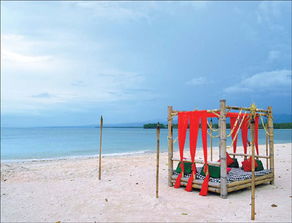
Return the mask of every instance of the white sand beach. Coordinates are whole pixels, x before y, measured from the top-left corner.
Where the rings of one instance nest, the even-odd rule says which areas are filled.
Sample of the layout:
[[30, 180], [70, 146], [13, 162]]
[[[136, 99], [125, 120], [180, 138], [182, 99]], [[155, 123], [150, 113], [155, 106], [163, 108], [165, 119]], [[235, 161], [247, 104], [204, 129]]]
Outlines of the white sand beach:
[[[98, 162], [96, 158], [83, 158], [56, 160], [1, 163], [1, 222], [105, 222], [235, 222], [245, 222], [250, 221], [250, 211], [251, 191], [247, 189], [229, 194], [227, 199], [223, 199], [218, 195], [210, 193], [205, 197], [199, 196], [199, 191], [187, 192], [182, 188], [176, 189], [167, 186], [167, 153], [161, 153], [160, 168], [160, 182], [159, 199], [155, 198], [155, 175], [156, 153], [122, 156], [108, 156], [103, 158], [102, 180], [98, 180]], [[291, 204], [292, 200], [291, 185], [291, 144], [275, 144], [275, 172], [276, 176], [274, 185], [267, 184], [256, 187], [256, 222], [291, 222]]]

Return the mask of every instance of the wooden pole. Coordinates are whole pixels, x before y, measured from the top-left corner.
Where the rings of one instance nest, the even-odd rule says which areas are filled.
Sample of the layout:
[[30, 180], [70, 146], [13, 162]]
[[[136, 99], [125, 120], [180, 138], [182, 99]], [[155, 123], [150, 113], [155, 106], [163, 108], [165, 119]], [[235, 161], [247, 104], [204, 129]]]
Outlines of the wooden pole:
[[252, 166], [251, 164], [252, 169], [252, 173], [251, 190], [251, 220], [255, 220], [255, 114], [256, 108], [254, 104], [251, 107], [251, 134], [252, 140], [251, 144], [252, 154]]
[[211, 157], [211, 161], [213, 161], [213, 149], [212, 146], [213, 148], [213, 144], [212, 140], [213, 142], [212, 131], [212, 118], [210, 121], [210, 143]]
[[157, 156], [156, 171], [156, 198], [160, 197], [159, 196], [159, 161], [160, 145], [160, 127], [159, 122], [158, 122], [156, 130], [157, 144]]
[[168, 186], [173, 186], [172, 180], [173, 170], [173, 137], [173, 133], [172, 120], [173, 122], [172, 113], [172, 106], [168, 106]]
[[[269, 140], [270, 158], [270, 167], [271, 171], [273, 174], [275, 179], [274, 161], [274, 133], [273, 122], [272, 111], [272, 107], [268, 107], [269, 112], [268, 115], [268, 126]], [[273, 184], [274, 184], [274, 180], [270, 183]]]
[[[252, 156], [252, 154], [236, 153], [229, 153], [229, 155], [237, 156], [241, 156], [248, 157]], [[255, 155], [256, 158], [261, 158], [270, 159], [270, 156], [260, 155]]]
[[226, 158], [226, 112], [226, 101], [224, 100], [220, 100], [220, 115], [219, 119], [220, 129], [220, 143], [219, 147], [220, 153], [220, 178], [220, 197], [226, 199], [227, 197], [227, 174], [226, 167], [227, 169]]
[[[269, 137], [267, 133], [266, 134], [266, 156], [268, 156], [268, 151], [269, 145], [268, 147], [269, 143]], [[269, 160], [270, 159], [266, 158], [266, 169], [270, 168], [269, 167]], [[266, 129], [268, 129], [268, 125], [266, 123]]]
[[103, 122], [103, 118], [101, 115], [100, 122], [100, 143], [99, 158], [99, 180], [101, 180], [101, 161], [102, 147], [102, 134]]

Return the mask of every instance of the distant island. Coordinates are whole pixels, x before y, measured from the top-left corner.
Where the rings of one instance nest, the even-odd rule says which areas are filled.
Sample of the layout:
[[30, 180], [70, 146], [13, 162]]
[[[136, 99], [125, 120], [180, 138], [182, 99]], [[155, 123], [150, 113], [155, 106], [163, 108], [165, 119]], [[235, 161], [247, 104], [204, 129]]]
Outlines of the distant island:
[[[274, 123], [274, 129], [292, 129], [292, 122], [288, 122], [290, 123]], [[148, 124], [144, 124], [143, 128], [146, 129], [153, 129], [157, 127], [157, 123], [146, 123]], [[166, 129], [168, 125], [164, 124], [161, 123], [159, 124], [161, 129]], [[218, 125], [219, 124], [215, 123], [211, 126], [215, 129], [218, 128]], [[259, 123], [259, 128], [262, 129], [263, 129], [263, 127], [261, 123]], [[177, 124], [173, 124], [173, 128], [177, 128], [178, 125]], [[226, 127], [230, 129], [230, 125], [231, 124], [227, 123]]]

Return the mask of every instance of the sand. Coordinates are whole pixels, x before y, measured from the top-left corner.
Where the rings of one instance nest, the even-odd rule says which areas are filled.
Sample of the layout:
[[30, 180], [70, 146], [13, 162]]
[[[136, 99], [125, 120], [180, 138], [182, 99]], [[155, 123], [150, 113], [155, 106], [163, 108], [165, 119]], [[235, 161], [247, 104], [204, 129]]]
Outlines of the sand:
[[[107, 157], [103, 158], [102, 180], [98, 180], [98, 163], [97, 158], [85, 158], [54, 160], [1, 163], [1, 222], [89, 222], [199, 222], [203, 221], [216, 222], [243, 222], [250, 221], [250, 201], [251, 191], [247, 189], [229, 194], [226, 200], [215, 194], [210, 194], [205, 197], [199, 196], [198, 189], [188, 193], [182, 188], [176, 189], [167, 186], [167, 153], [161, 153], [160, 172], [160, 198], [155, 199], [155, 172], [156, 154], [150, 153], [148, 154]], [[292, 143], [275, 145], [275, 170], [276, 176], [274, 185], [269, 184], [256, 187], [256, 221], [261, 222], [265, 221], [276, 222], [291, 222], [291, 147]]]

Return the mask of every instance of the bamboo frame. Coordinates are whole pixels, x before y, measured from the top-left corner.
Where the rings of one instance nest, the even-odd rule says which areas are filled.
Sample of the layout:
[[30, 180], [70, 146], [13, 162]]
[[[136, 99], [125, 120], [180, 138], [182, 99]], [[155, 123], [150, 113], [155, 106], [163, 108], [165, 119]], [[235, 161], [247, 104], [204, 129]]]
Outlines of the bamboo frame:
[[[227, 190], [228, 192], [232, 192], [240, 190], [246, 188], [251, 187], [251, 179], [246, 179], [248, 180], [238, 181], [232, 182], [227, 184]], [[261, 176], [256, 176], [255, 179], [255, 185], [258, 185], [271, 182], [273, 180], [273, 176], [272, 174], [269, 174]], [[209, 185], [208, 190], [212, 192], [214, 192], [220, 194], [220, 183], [217, 183], [209, 182]], [[196, 179], [194, 180], [193, 181], [193, 188], [200, 189], [203, 182], [203, 180], [200, 180]], [[186, 186], [187, 182], [188, 182], [188, 178], [182, 177], [181, 180], [181, 184], [185, 186]], [[174, 184], [177, 177], [177, 175], [173, 175], [172, 177], [172, 181]]]
[[[238, 153], [230, 153], [229, 151], [229, 155], [240, 156], [248, 157], [252, 156], [252, 154], [248, 154]], [[260, 155], [254, 155], [254, 157], [259, 158], [263, 158], [268, 159], [272, 158], [270, 156]]]
[[226, 167], [227, 169], [226, 160], [226, 114], [226, 101], [224, 100], [220, 100], [220, 115], [219, 119], [220, 139], [219, 149], [220, 159], [220, 183], [220, 197], [226, 199], [227, 197], [227, 172]]
[[[270, 107], [266, 110], [258, 109], [254, 106], [247, 108], [231, 106], [227, 106], [225, 100], [220, 100], [220, 109], [206, 110], [211, 113], [217, 112], [216, 113], [220, 112], [219, 123], [218, 121], [220, 133], [219, 131], [220, 139], [219, 150], [221, 162], [207, 162], [212, 165], [220, 166], [221, 182], [216, 184], [209, 182], [209, 189], [207, 190], [220, 194], [221, 198], [226, 198], [229, 192], [240, 190], [244, 188], [252, 187], [260, 184], [269, 183], [273, 184], [275, 179], [274, 160], [274, 144], [273, 131], [272, 108]], [[226, 162], [223, 161], [226, 160], [226, 148], [227, 150], [226, 141], [226, 115], [229, 110], [240, 110], [249, 111], [250, 113], [255, 112], [259, 115], [267, 116], [268, 120], [267, 126], [268, 132], [268, 147], [266, 144], [266, 151], [265, 155], [255, 155], [254, 146], [254, 140], [252, 140], [252, 150], [253, 150], [251, 154], [235, 153], [229, 153], [230, 155], [246, 157], [251, 156], [252, 159], [259, 158], [265, 158], [267, 163], [266, 166], [270, 168], [271, 172], [272, 173], [261, 176], [255, 176], [251, 179], [227, 183], [227, 179], [226, 166]], [[180, 161], [179, 159], [173, 158], [173, 117], [178, 115], [178, 112], [184, 112], [182, 111], [173, 110], [173, 106], [168, 106], [168, 185], [172, 187], [177, 176], [173, 174], [173, 161]], [[193, 182], [193, 188], [200, 189], [202, 182], [195, 179]], [[182, 177], [182, 185], [186, 185], [187, 181], [187, 178]], [[194, 163], [204, 164], [203, 160], [197, 159]], [[187, 159], [186, 162], [190, 162], [192, 161]], [[269, 152], [266, 152], [268, 148]], [[213, 150], [212, 155], [213, 157]]]
[[[219, 188], [215, 188], [210, 186], [208, 187], [208, 191], [214, 192], [216, 193], [220, 193], [220, 189]], [[196, 189], [201, 189], [201, 184], [196, 184], [195, 182], [193, 185], [192, 183], [192, 187]], [[186, 186], [187, 184], [188, 183], [183, 181], [182, 180], [181, 185]], [[175, 180], [172, 180], [173, 183], [175, 183]]]
[[[252, 108], [241, 107], [235, 106], [226, 106], [226, 109], [238, 110], [251, 111], [252, 111]], [[269, 113], [269, 108], [268, 110], [258, 109], [256, 108], [255, 112]]]
[[252, 141], [251, 146], [252, 154], [251, 158], [252, 162], [251, 167], [252, 167], [252, 171], [251, 188], [251, 220], [255, 220], [255, 119], [255, 110], [256, 110], [255, 106], [252, 105], [251, 108], [251, 129]]
[[269, 151], [271, 159], [270, 160], [270, 168], [272, 172], [274, 177], [272, 182], [270, 183], [273, 184], [274, 184], [275, 175], [274, 162], [274, 133], [273, 124], [272, 111], [272, 107], [268, 107], [268, 112], [269, 110], [268, 117], [268, 125], [269, 141]]
[[[237, 186], [228, 188], [228, 192], [232, 192], [237, 191], [242, 189], [251, 187], [253, 185], [250, 183], [244, 183], [246, 184], [241, 184]], [[269, 178], [267, 179], [255, 181], [254, 185], [256, 186], [257, 185], [268, 183], [272, 181], [272, 178]]]
[[[269, 146], [268, 145], [269, 141], [269, 137], [267, 133], [266, 135], [266, 156], [269, 156], [270, 157], [268, 153]], [[268, 166], [269, 162], [269, 160], [267, 157], [266, 162], [266, 169], [268, 169], [269, 165]], [[267, 123], [266, 126], [267, 128]]]

